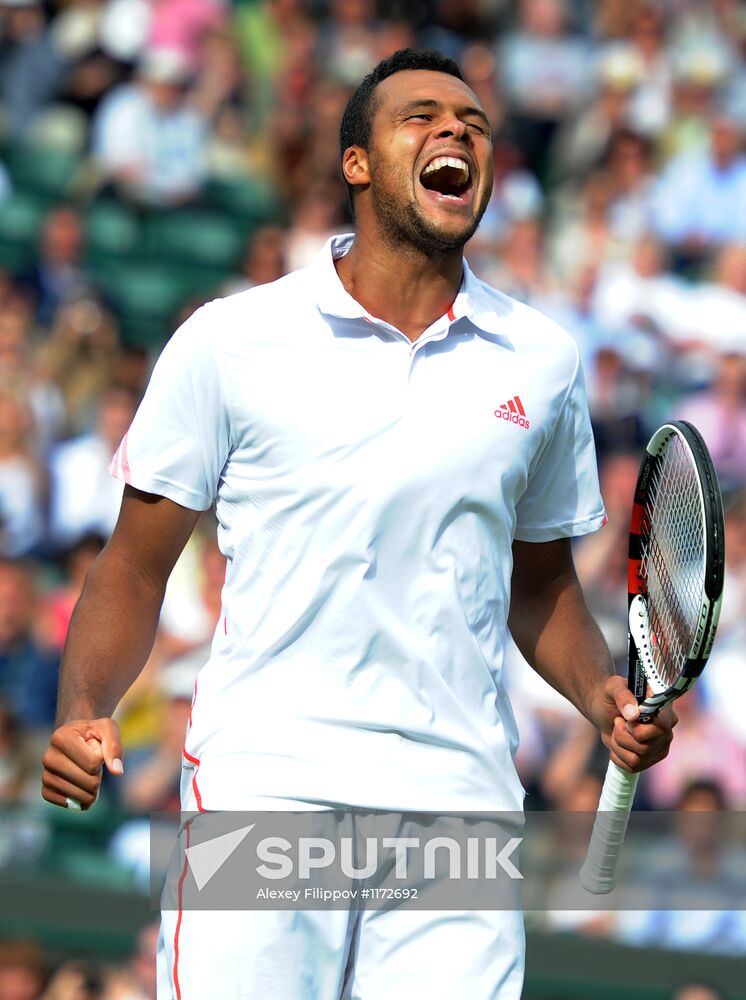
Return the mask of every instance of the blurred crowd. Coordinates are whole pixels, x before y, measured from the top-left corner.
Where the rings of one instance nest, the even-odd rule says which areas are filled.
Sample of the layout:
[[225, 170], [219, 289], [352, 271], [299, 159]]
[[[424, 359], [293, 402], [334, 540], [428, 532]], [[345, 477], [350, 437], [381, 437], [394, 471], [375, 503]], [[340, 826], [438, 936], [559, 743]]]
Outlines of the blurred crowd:
[[[725, 602], [716, 650], [701, 683], [677, 704], [682, 719], [671, 756], [642, 778], [640, 804], [647, 808], [677, 809], [695, 782], [707, 782], [722, 809], [746, 808], [746, 724], [744, 720], [746, 611], [746, 14], [738, 0], [309, 0], [0, 0], [0, 802], [38, 808], [38, 755], [53, 723], [57, 667], [68, 624], [88, 568], [114, 527], [122, 489], [106, 469], [143, 393], [154, 358], [170, 333], [201, 301], [267, 282], [309, 262], [331, 234], [352, 228], [339, 171], [338, 127], [345, 101], [366, 71], [397, 48], [433, 46], [456, 59], [493, 123], [495, 159], [494, 197], [466, 255], [480, 277], [557, 319], [577, 339], [583, 359], [609, 524], [576, 546], [578, 573], [620, 668], [626, 665], [626, 534], [641, 448], [658, 421], [679, 416], [698, 425], [711, 449], [725, 495], [727, 546]], [[178, 808], [181, 745], [194, 682], [219, 614], [224, 565], [207, 513], [176, 567], [167, 593], [153, 654], [118, 712], [125, 744], [126, 776], [105, 786], [101, 795], [132, 817]], [[522, 738], [517, 764], [532, 808], [594, 809], [606, 762], [591, 729], [511, 651], [505, 670]], [[147, 272], [162, 262], [108, 245], [107, 271], [97, 250], [102, 206], [139, 232], [196, 217], [235, 223], [230, 207], [209, 200], [217, 185], [262, 191], [262, 212], [242, 220], [239, 240], [210, 272], [210, 287], [188, 282], [167, 311], [142, 328], [128, 325], [127, 301], [141, 307], [151, 292]], [[17, 253], [12, 227], [33, 216], [31, 253]], [[61, 161], [71, 166], [56, 189], [39, 171]]]

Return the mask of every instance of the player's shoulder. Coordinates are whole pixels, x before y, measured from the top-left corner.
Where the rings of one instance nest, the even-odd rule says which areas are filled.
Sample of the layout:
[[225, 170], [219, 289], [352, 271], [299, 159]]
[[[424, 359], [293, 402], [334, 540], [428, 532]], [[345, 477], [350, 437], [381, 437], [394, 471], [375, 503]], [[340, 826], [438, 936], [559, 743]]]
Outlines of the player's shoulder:
[[291, 272], [274, 281], [262, 284], [216, 299], [214, 303], [220, 303], [224, 314], [228, 316], [234, 315], [243, 320], [249, 315], [267, 315], [276, 320], [278, 314], [302, 304], [309, 299], [312, 288], [311, 268], [306, 267]]
[[492, 313], [496, 320], [495, 329], [508, 338], [516, 352], [543, 358], [550, 364], [567, 364], [573, 372], [578, 363], [579, 353], [576, 341], [562, 325], [542, 311], [515, 298], [496, 288], [472, 273], [471, 277], [478, 296], [480, 310]]
[[256, 286], [211, 300], [198, 308], [176, 333], [185, 341], [207, 343], [216, 352], [265, 336], [268, 329], [275, 331], [284, 324], [293, 325], [294, 317], [313, 301], [309, 276], [305, 273], [308, 268], [285, 275], [273, 282]]

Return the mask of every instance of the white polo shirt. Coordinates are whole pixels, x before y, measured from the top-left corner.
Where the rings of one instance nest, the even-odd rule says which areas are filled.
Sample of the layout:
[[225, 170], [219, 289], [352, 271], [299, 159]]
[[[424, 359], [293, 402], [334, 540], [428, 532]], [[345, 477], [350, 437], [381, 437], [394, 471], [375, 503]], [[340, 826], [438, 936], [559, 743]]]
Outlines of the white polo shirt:
[[198, 684], [185, 751], [197, 804], [206, 809], [240, 809], [257, 796], [398, 810], [521, 809], [523, 794], [512, 760], [518, 737], [501, 676], [510, 589], [512, 540], [538, 542], [595, 531], [604, 517], [577, 348], [555, 323], [479, 281], [465, 264], [462, 288], [449, 311], [411, 344], [403, 333], [367, 314], [341, 284], [331, 259], [347, 252], [353, 236], [334, 237], [311, 267], [200, 308], [171, 338], [155, 367], [145, 398], [112, 464], [112, 473], [135, 487], [200, 511], [215, 503], [219, 544], [228, 561], [222, 616]]

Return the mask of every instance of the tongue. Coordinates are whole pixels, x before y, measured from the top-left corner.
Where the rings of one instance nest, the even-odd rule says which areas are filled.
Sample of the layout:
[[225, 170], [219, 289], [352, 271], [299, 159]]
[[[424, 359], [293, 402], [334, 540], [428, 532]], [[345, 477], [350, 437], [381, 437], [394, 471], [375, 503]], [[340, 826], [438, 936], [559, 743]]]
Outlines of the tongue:
[[463, 181], [463, 172], [457, 168], [445, 166], [421, 177], [421, 184], [428, 189], [446, 195], [459, 195], [464, 191], [468, 183]]

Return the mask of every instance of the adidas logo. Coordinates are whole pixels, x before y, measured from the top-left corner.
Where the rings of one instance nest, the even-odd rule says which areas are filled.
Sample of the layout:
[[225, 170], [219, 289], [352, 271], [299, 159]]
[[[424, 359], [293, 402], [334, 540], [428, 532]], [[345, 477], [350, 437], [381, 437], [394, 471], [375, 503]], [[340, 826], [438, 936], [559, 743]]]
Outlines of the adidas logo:
[[519, 397], [517, 395], [505, 403], [501, 404], [499, 408], [494, 411], [494, 415], [498, 418], [518, 425], [524, 428], [530, 428], [530, 422], [526, 415], [524, 408]]

